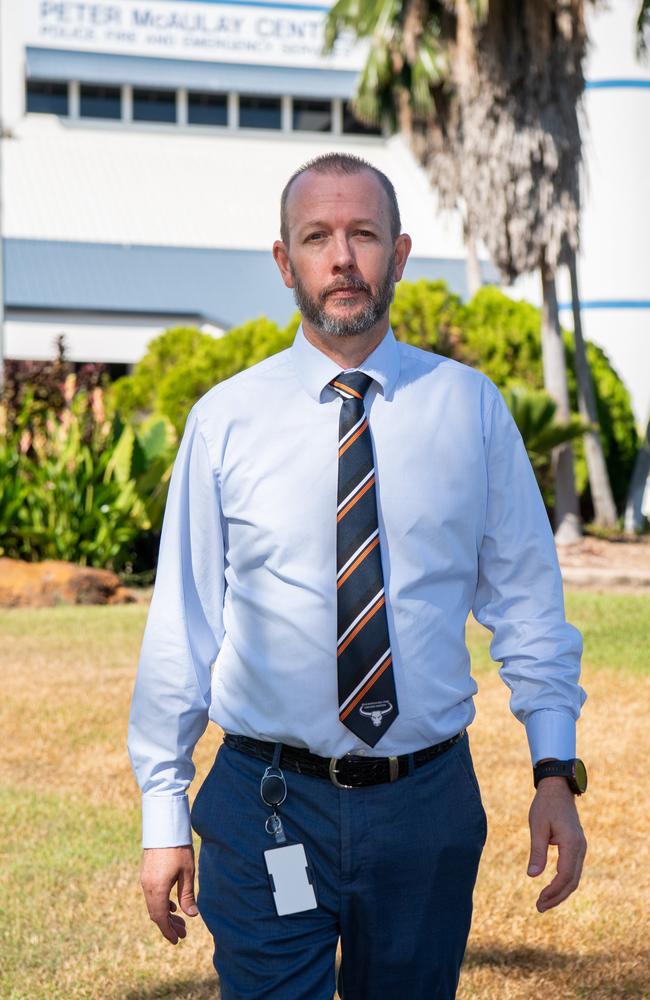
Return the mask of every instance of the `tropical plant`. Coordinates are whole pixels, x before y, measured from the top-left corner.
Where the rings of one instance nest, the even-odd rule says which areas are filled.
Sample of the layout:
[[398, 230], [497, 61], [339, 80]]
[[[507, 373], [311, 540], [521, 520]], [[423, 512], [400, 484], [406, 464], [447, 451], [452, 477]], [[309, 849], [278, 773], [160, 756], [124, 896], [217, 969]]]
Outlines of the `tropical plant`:
[[60, 411], [65, 407], [64, 390], [68, 376], [75, 374], [75, 390], [89, 392], [106, 384], [108, 376], [106, 366], [101, 363], [90, 363], [76, 366], [66, 359], [65, 335], [61, 334], [55, 340], [55, 355], [51, 359], [22, 361], [11, 359], [5, 361], [5, 386], [2, 398], [5, 405], [8, 425], [11, 426], [16, 415], [24, 409], [24, 405], [29, 397], [29, 417], [32, 424], [45, 415], [48, 410]]
[[502, 390], [505, 401], [522, 436], [527, 452], [536, 474], [546, 505], [551, 506], [553, 502], [552, 476], [550, 474], [552, 452], [558, 445], [581, 438], [590, 427], [581, 417], [572, 414], [568, 422], [560, 422], [556, 420], [557, 405], [545, 390], [532, 390], [526, 386], [512, 384]]
[[44, 412], [27, 392], [12, 424], [8, 423], [6, 403], [0, 407], [0, 554], [35, 561], [45, 558], [62, 559], [82, 564], [120, 569], [129, 561], [133, 543], [141, 533], [156, 527], [160, 522], [167, 471], [170, 466], [172, 442], [166, 425], [160, 420], [149, 425], [138, 435], [118, 418], [106, 419], [102, 389], [97, 387], [90, 393], [76, 391], [75, 375], [68, 375], [63, 390], [64, 407]]

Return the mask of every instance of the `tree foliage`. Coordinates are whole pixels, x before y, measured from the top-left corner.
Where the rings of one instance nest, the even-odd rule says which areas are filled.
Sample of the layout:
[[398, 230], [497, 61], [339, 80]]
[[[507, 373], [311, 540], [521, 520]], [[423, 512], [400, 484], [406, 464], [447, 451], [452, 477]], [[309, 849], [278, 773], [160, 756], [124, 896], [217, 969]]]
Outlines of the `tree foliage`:
[[137, 421], [148, 414], [157, 413], [167, 417], [178, 433], [182, 432], [189, 411], [196, 401], [214, 385], [261, 360], [290, 346], [299, 322], [297, 315], [284, 329], [265, 317], [245, 323], [217, 339], [194, 328], [171, 328], [150, 342], [146, 354], [135, 367], [133, 374], [117, 380], [111, 390], [111, 404], [123, 414]]

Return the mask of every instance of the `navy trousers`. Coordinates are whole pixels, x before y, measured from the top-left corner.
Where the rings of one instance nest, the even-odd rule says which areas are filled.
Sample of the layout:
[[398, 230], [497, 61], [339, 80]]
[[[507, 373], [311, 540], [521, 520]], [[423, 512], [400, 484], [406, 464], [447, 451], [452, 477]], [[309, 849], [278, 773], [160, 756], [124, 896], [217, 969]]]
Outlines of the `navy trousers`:
[[340, 790], [328, 780], [284, 770], [289, 794], [280, 810], [288, 842], [302, 842], [314, 874], [318, 908], [284, 917], [277, 916], [262, 852], [275, 845], [263, 826], [270, 811], [261, 800], [259, 786], [266, 764], [241, 752], [222, 745], [192, 807], [192, 825], [200, 837], [198, 908], [215, 942], [214, 963], [221, 981], [222, 1000], [333, 1000], [337, 942], [341, 939], [341, 989], [344, 1000], [453, 1000], [471, 922], [473, 888], [487, 831], [485, 814], [466, 736], [447, 751], [394, 783]]

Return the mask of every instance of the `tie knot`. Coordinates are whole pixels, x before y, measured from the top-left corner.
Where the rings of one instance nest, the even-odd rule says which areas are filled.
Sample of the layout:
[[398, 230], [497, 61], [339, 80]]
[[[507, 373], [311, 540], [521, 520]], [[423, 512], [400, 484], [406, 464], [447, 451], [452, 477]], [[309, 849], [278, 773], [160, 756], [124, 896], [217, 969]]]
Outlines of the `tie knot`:
[[363, 399], [370, 385], [373, 380], [371, 376], [359, 371], [353, 371], [349, 372], [342, 372], [338, 375], [329, 383], [339, 394], [345, 398], [352, 398]]

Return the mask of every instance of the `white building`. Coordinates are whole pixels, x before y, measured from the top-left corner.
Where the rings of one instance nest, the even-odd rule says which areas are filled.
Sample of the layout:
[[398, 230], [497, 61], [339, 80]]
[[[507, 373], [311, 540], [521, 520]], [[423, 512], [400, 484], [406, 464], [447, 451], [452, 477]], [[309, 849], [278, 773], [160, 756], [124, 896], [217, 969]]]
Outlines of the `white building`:
[[[118, 371], [141, 357], [150, 338], [169, 325], [189, 322], [220, 331], [264, 313], [283, 324], [295, 310], [292, 296], [281, 283], [269, 251], [279, 229], [279, 192], [294, 169], [315, 154], [334, 149], [360, 154], [386, 172], [395, 183], [405, 227], [415, 243], [405, 278], [443, 278], [462, 295], [465, 290], [465, 263], [460, 222], [456, 214], [440, 214], [424, 175], [400, 139], [367, 133], [347, 110], [365, 50], [342, 40], [330, 58], [321, 56], [324, 7], [315, 2], [144, 0], [0, 0], [1, 23], [2, 215], [6, 357], [26, 359], [52, 357], [54, 336], [64, 331], [71, 360], [112, 362]], [[650, 336], [649, 213], [645, 180], [650, 174], [650, 115], [650, 71], [633, 62], [633, 0], [620, 0], [614, 10], [596, 16], [587, 105], [592, 130], [587, 141], [590, 189], [583, 230], [585, 251], [581, 266], [586, 335], [604, 346], [631, 390], [640, 424], [650, 408]]]

